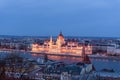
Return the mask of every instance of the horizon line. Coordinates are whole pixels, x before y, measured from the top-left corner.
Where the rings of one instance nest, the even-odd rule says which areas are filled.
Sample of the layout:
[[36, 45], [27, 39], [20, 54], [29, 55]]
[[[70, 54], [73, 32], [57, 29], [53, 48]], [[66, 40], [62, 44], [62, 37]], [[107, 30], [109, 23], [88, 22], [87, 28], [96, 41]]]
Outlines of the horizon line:
[[[120, 37], [115, 36], [117, 37], [113, 36], [74, 36], [68, 35], [63, 37], [79, 37], [86, 38], [84, 37], [89, 38], [120, 38]], [[9, 37], [7, 36], [14, 37], [51, 37], [48, 35], [44, 36], [32, 35], [33, 36], [29, 35], [0, 35], [0, 38], [2, 36]], [[51, 36], [54, 37], [58, 37], [56, 36]]]

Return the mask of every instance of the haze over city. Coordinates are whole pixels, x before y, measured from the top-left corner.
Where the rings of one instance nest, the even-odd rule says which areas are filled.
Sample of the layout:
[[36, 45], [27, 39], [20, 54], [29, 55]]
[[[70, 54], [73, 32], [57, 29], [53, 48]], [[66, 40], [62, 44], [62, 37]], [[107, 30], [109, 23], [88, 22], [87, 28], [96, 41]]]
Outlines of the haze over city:
[[0, 0], [0, 35], [16, 35], [25, 36], [23, 35], [32, 36], [48, 36], [52, 35], [54, 36], [58, 35], [58, 34], [61, 30], [65, 36], [89, 36], [108, 37], [119, 37], [120, 33], [119, 31], [120, 27], [119, 21], [120, 19], [120, 1], [118, 0], [72, 0], [62, 0], [58, 1], [54, 0], [10, 0]]

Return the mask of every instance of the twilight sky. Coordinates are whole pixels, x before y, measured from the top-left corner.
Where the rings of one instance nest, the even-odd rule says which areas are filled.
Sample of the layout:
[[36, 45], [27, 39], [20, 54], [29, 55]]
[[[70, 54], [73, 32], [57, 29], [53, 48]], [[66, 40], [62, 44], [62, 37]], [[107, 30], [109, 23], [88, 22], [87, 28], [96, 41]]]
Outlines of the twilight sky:
[[58, 34], [61, 30], [65, 36], [94, 36], [113, 37], [120, 37], [120, 0], [0, 0], [0, 35], [18, 35], [46, 36], [52, 35], [54, 36], [58, 35]]

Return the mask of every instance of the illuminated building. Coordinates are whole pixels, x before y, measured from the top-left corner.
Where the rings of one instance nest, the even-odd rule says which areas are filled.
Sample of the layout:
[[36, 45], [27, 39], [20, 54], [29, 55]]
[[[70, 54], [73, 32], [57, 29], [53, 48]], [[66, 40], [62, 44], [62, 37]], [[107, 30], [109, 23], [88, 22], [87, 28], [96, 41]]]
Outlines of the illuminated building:
[[[35, 44], [37, 43], [32, 44], [32, 52], [38, 52], [53, 53], [55, 54], [58, 53], [56, 54], [60, 53], [61, 55], [61, 53], [73, 55], [82, 55], [83, 52], [83, 45], [79, 45], [79, 42], [77, 41], [65, 41], [65, 39], [62, 33], [61, 31], [56, 40], [57, 41], [53, 41], [52, 37], [51, 35], [50, 40], [48, 40], [44, 41], [44, 44], [43, 45]], [[85, 49], [84, 47], [85, 51], [85, 54], [92, 54], [92, 47], [89, 45], [85, 46], [84, 45]]]

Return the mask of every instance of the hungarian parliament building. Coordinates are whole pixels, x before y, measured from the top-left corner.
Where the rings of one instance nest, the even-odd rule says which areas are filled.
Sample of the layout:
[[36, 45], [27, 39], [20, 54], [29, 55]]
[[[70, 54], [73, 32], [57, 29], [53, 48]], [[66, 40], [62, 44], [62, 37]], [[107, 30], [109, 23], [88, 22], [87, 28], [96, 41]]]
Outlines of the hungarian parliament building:
[[79, 41], [65, 41], [65, 39], [61, 31], [56, 40], [53, 40], [52, 37], [52, 35], [49, 40], [45, 40], [43, 44], [41, 45], [37, 43], [33, 43], [32, 46], [32, 52], [42, 52], [46, 53], [59, 54], [64, 54], [73, 55], [77, 55], [81, 56], [82, 54], [83, 53], [88, 54], [92, 54], [92, 46], [88, 45], [81, 45], [80, 46]]

